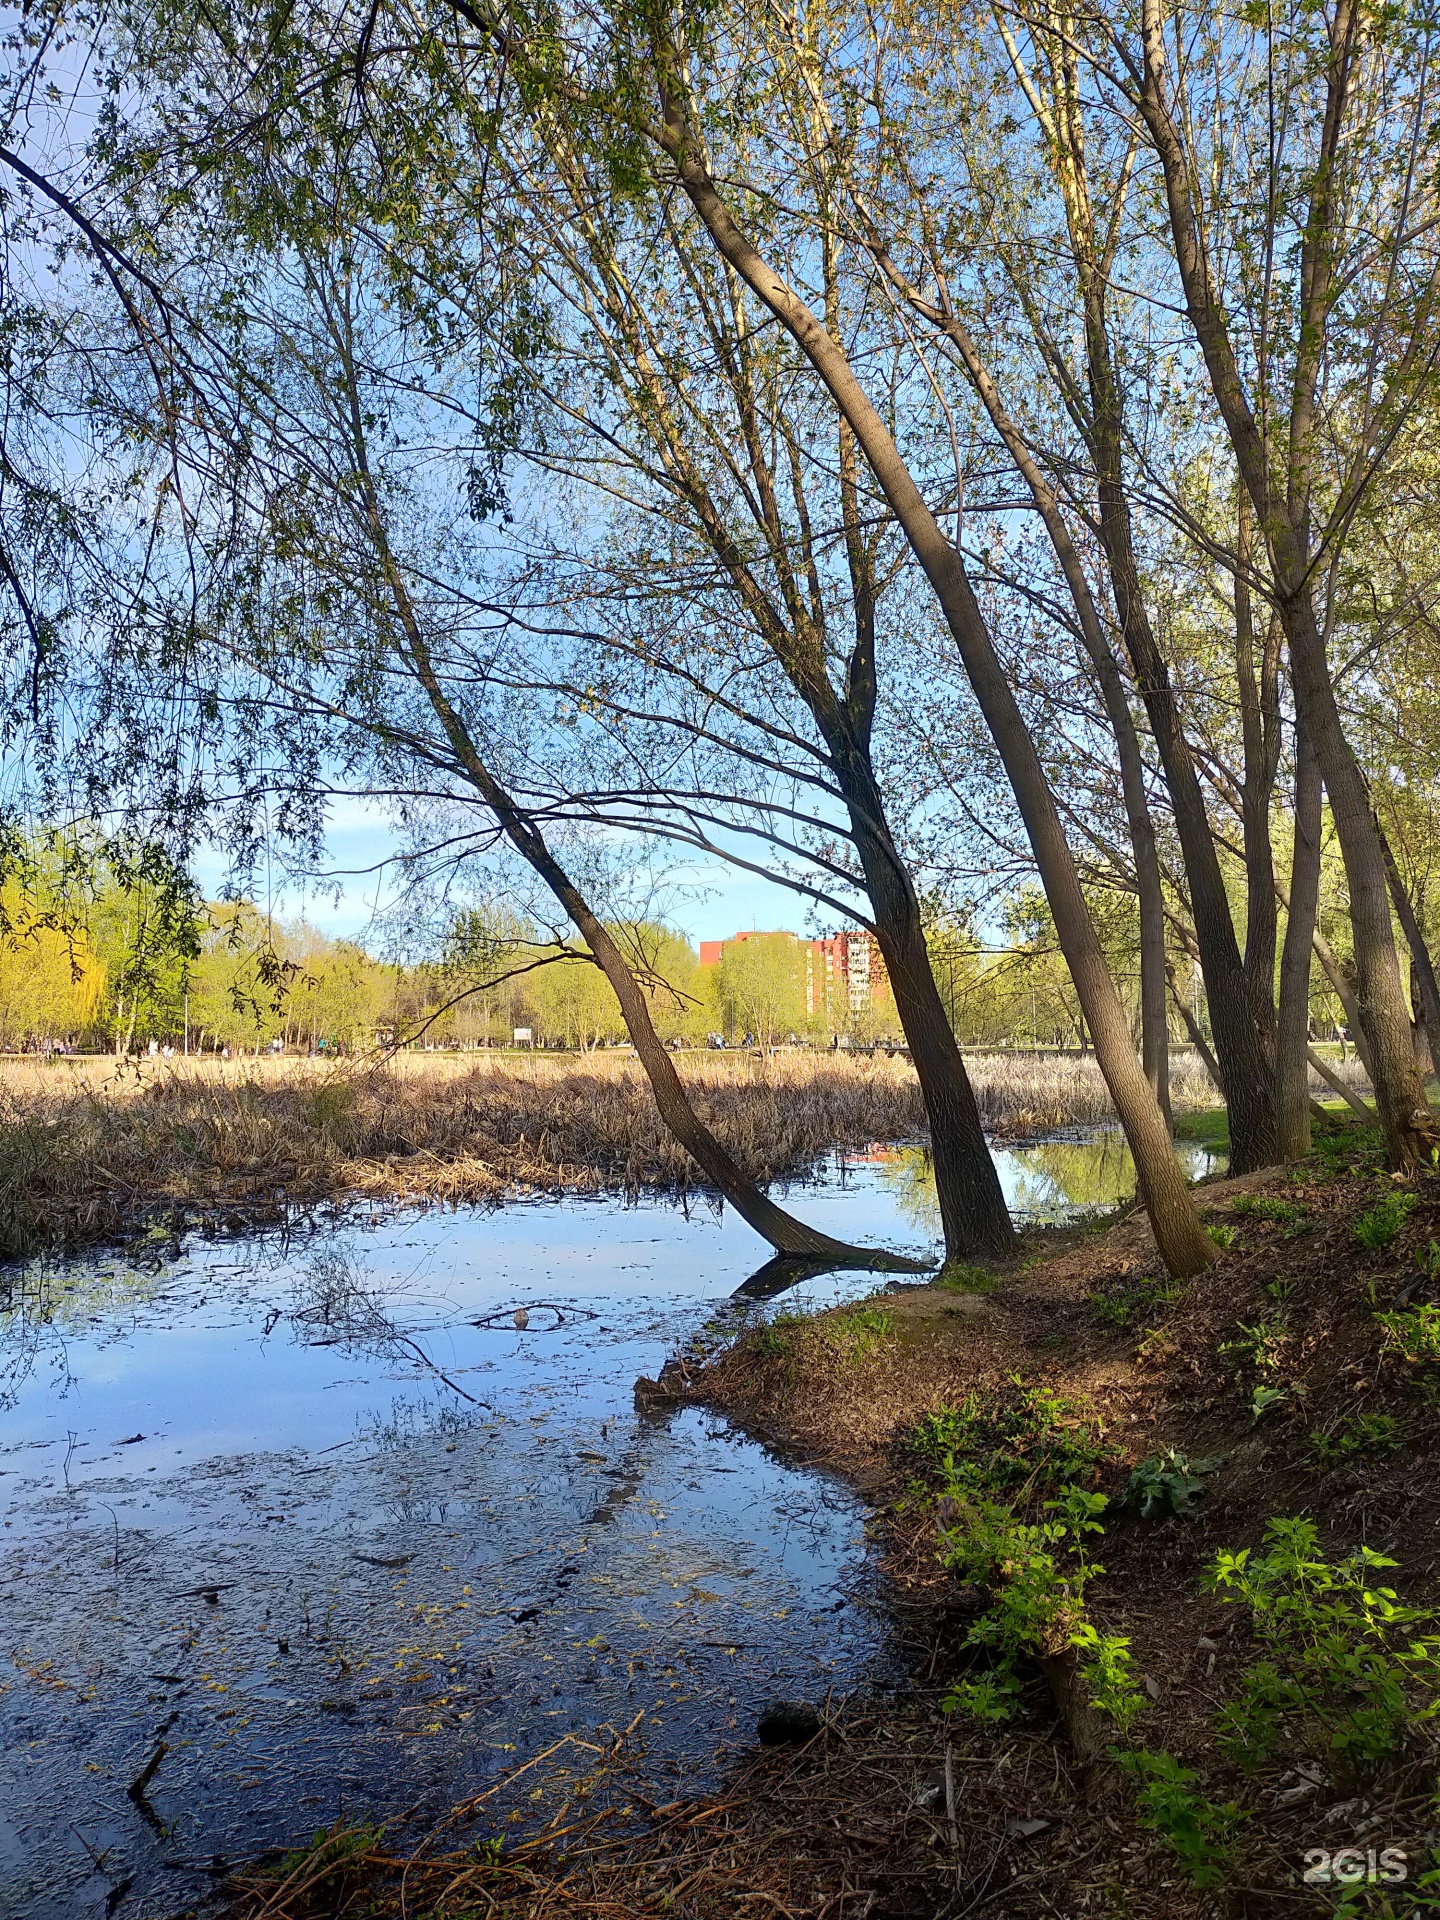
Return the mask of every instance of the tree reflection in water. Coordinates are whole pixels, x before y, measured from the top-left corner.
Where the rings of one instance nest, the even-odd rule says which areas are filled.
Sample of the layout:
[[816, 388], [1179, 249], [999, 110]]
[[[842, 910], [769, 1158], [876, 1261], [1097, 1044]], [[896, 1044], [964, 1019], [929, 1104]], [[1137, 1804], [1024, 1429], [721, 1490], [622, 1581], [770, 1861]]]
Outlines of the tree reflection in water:
[[[1122, 1132], [1113, 1126], [1088, 1133], [1014, 1146], [993, 1146], [992, 1152], [1011, 1213], [1021, 1224], [1059, 1224], [1090, 1212], [1107, 1209], [1133, 1198], [1135, 1187], [1133, 1160]], [[930, 1149], [913, 1146], [887, 1150], [874, 1158], [877, 1169], [906, 1222], [933, 1236], [940, 1230]], [[1223, 1168], [1223, 1160], [1203, 1147], [1178, 1143], [1177, 1152], [1188, 1177], [1193, 1181]]]

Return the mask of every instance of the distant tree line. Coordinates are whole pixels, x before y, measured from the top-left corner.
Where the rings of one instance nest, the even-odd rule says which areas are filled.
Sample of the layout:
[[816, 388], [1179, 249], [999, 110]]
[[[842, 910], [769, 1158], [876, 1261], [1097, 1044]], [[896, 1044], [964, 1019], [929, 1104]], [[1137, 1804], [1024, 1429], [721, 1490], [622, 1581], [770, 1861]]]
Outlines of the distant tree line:
[[[0, 1051], [145, 1051], [152, 1043], [195, 1054], [268, 1050], [343, 1055], [399, 1046], [480, 1048], [510, 1044], [519, 1028], [538, 1046], [580, 1050], [624, 1042], [629, 1032], [613, 988], [587, 953], [558, 946], [521, 915], [492, 902], [455, 913], [429, 953], [386, 959], [356, 940], [327, 936], [301, 917], [269, 917], [252, 902], [193, 902], [183, 917], [162, 913], [158, 888], [92, 864], [82, 895], [64, 891], [56, 862], [31, 859], [27, 883], [12, 875], [0, 895]], [[655, 1030], [667, 1045], [901, 1044], [904, 1034], [888, 992], [859, 1008], [820, 980], [807, 941], [779, 932], [723, 943], [718, 964], [703, 967], [688, 940], [660, 922], [638, 921], [611, 927], [645, 986]], [[966, 1047], [1036, 1046], [1088, 1051], [1089, 1035], [1039, 889], [1020, 888], [1004, 906], [1002, 943], [953, 918], [928, 928], [932, 967], [956, 1037]], [[1126, 986], [1138, 1037], [1138, 950], [1133, 902], [1120, 894], [1096, 906], [1117, 980]], [[1346, 1013], [1338, 994], [1317, 974], [1311, 1017], [1317, 1038], [1341, 1033]], [[1188, 1016], [1203, 1039], [1210, 1038], [1199, 971], [1181, 955]], [[1347, 953], [1342, 888], [1329, 923], [1340, 953]]]

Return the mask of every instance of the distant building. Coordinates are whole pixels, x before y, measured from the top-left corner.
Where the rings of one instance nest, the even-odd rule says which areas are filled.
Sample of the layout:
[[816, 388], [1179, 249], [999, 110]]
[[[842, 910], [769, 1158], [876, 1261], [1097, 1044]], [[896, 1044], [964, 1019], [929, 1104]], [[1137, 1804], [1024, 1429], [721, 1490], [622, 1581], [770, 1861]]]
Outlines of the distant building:
[[889, 1003], [891, 999], [887, 970], [874, 935], [866, 931], [848, 931], [801, 942], [800, 937], [787, 931], [742, 930], [723, 940], [700, 941], [699, 954], [701, 967], [717, 966], [727, 945], [757, 938], [785, 938], [805, 947], [807, 1017], [857, 1015]]

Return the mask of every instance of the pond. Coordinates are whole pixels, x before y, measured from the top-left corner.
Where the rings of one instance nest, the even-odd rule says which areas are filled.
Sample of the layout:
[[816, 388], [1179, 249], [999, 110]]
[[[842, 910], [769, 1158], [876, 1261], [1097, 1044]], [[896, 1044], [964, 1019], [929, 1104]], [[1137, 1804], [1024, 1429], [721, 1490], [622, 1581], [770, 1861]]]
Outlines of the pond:
[[[1059, 1225], [1087, 1213], [1106, 1210], [1133, 1197], [1135, 1189], [1134, 1162], [1118, 1125], [1079, 1130], [1023, 1145], [993, 1146], [992, 1151], [1009, 1211], [1019, 1225]], [[915, 1229], [938, 1241], [941, 1227], [928, 1148], [913, 1146], [879, 1149], [870, 1157], [886, 1187], [893, 1193], [900, 1217]], [[1225, 1172], [1225, 1155], [1203, 1145], [1177, 1141], [1175, 1151], [1188, 1180], [1193, 1182]]]
[[[585, 1200], [519, 1202], [491, 1212], [351, 1213], [298, 1234], [207, 1240], [11, 1271], [0, 1299], [0, 1585], [9, 1667], [0, 1677], [0, 1908], [40, 1920], [86, 1913], [159, 1915], [191, 1905], [236, 1862], [319, 1831], [343, 1815], [438, 1812], [551, 1746], [550, 1760], [493, 1807], [501, 1822], [553, 1812], [619, 1735], [630, 1771], [616, 1789], [662, 1801], [715, 1777], [772, 1698], [822, 1699], [888, 1672], [884, 1621], [866, 1574], [863, 1509], [840, 1483], [776, 1456], [693, 1407], [663, 1417], [637, 1411], [631, 1385], [677, 1348], [758, 1309], [731, 1298], [761, 1252], [747, 1228], [707, 1206]], [[789, 1197], [805, 1218], [849, 1240], [934, 1252], [923, 1157], [903, 1149], [842, 1162]], [[998, 1155], [1017, 1212], [1094, 1205], [1098, 1173], [1077, 1174], [1066, 1142]], [[871, 1291], [875, 1276], [852, 1273], [806, 1282], [800, 1298], [815, 1305]], [[126, 1791], [154, 1760], [143, 1795]]]

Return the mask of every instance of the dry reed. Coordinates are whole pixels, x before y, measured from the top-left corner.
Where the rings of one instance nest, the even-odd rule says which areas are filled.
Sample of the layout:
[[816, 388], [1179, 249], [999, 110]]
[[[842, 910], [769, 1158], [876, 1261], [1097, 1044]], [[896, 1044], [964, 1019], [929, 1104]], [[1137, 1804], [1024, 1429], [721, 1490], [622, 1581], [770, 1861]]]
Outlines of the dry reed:
[[[681, 1191], [694, 1184], [696, 1170], [660, 1120], [635, 1063], [610, 1054], [585, 1061], [536, 1059], [336, 1066], [307, 1062], [174, 1064], [103, 1078], [98, 1063], [9, 1072], [0, 1104], [0, 1256], [116, 1236], [149, 1219], [209, 1217], [230, 1225], [359, 1195], [398, 1200], [477, 1201], [525, 1190]], [[923, 1134], [924, 1116], [915, 1077], [903, 1060], [817, 1061], [803, 1056], [780, 1061], [708, 1060], [685, 1069], [698, 1109], [748, 1174], [762, 1184], [802, 1171], [833, 1145], [856, 1147]]]
[[[152, 1220], [208, 1219], [234, 1225], [344, 1199], [479, 1201], [528, 1190], [682, 1191], [695, 1184], [695, 1168], [661, 1123], [634, 1056], [616, 1050], [584, 1057], [402, 1055], [382, 1065], [286, 1059], [219, 1062], [7, 1061], [0, 1070], [0, 1258], [120, 1236]], [[925, 1137], [925, 1115], [913, 1069], [904, 1057], [811, 1054], [797, 1050], [772, 1055], [690, 1054], [680, 1065], [702, 1115], [748, 1174], [762, 1184], [806, 1173], [828, 1150]], [[1093, 1058], [996, 1053], [967, 1060], [983, 1122], [994, 1138], [1019, 1139], [1102, 1122], [1114, 1114]], [[1214, 1105], [1215, 1092], [1193, 1055], [1173, 1062], [1176, 1109]]]

